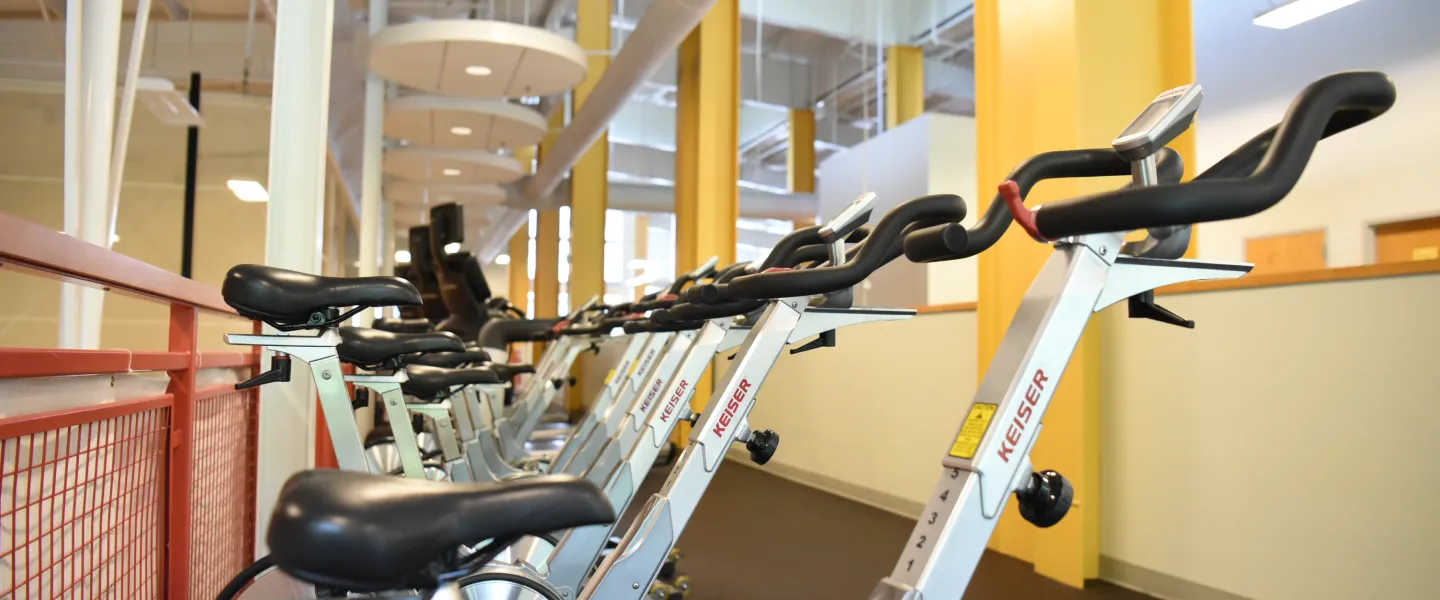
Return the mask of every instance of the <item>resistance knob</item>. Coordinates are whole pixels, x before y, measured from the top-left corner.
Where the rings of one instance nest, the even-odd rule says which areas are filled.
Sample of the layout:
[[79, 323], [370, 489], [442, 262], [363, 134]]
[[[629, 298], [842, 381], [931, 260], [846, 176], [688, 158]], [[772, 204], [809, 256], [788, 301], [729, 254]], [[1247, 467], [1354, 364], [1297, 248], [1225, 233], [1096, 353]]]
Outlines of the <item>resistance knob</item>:
[[745, 447], [750, 453], [751, 460], [759, 465], [764, 465], [771, 459], [777, 450], [780, 442], [780, 436], [772, 430], [768, 429], [760, 431], [753, 431]]
[[1020, 513], [1028, 521], [1037, 527], [1048, 528], [1061, 521], [1073, 504], [1074, 491], [1072, 484], [1056, 471], [1047, 470], [1040, 472], [1032, 473], [1028, 487], [1016, 492]]

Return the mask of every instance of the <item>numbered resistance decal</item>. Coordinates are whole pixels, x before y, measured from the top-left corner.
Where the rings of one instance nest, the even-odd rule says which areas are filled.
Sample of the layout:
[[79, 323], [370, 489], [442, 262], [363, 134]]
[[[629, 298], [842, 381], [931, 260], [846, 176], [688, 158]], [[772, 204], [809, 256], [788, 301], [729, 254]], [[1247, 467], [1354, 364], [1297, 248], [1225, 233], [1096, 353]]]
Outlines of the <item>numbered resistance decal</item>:
[[952, 457], [969, 460], [973, 458], [985, 434], [992, 419], [998, 408], [997, 404], [975, 403], [971, 408], [949, 453]]

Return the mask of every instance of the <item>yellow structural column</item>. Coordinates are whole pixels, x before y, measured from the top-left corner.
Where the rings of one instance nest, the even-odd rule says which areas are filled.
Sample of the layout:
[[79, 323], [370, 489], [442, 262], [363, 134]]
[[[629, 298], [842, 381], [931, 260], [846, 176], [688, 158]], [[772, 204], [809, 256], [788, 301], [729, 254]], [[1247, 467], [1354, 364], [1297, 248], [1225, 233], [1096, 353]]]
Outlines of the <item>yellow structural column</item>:
[[[738, 198], [740, 12], [738, 0], [718, 0], [680, 46], [677, 74], [677, 107], [675, 188], [676, 256], [677, 274], [690, 271], [712, 256], [718, 256], [720, 266], [734, 262], [737, 236]], [[698, 411], [709, 401], [714, 369], [696, 384], [691, 407]], [[689, 427], [682, 423], [677, 440], [688, 439]]]
[[814, 111], [809, 109], [791, 109], [789, 117], [789, 142], [787, 150], [787, 185], [790, 193], [812, 193], [816, 192], [815, 173], [816, 163], [815, 142], [816, 128]]
[[[990, 198], [1009, 170], [1030, 156], [1045, 151], [1082, 148], [1104, 148], [1155, 95], [1192, 77], [1193, 50], [1189, 35], [1190, 0], [1159, 2], [1096, 2], [1085, 0], [979, 0], [976, 5], [976, 65], [978, 172], [982, 199]], [[1011, 502], [991, 542], [991, 548], [1033, 563], [1037, 572], [1077, 588], [1098, 575], [1100, 518], [1099, 427], [1103, 331], [1095, 320], [1081, 340], [1045, 417], [1045, 429], [1031, 456], [1037, 469], [1057, 469], [1075, 484], [1076, 502], [1064, 522], [1042, 531], [1022, 520]], [[978, 340], [981, 372], [992, 359], [1024, 293], [1053, 249], [1013, 230], [993, 248], [979, 256]], [[1059, 180], [1036, 187], [1026, 202], [1031, 206], [1070, 196], [1122, 186], [1129, 178]], [[1193, 157], [1193, 140], [1187, 152]]]
[[[510, 261], [506, 271], [508, 284], [507, 297], [515, 305], [524, 308], [527, 303], [527, 298], [531, 289], [531, 282], [529, 274], [529, 229], [528, 218], [512, 236], [508, 244], [507, 251]], [[521, 163], [522, 171], [528, 174], [532, 174], [537, 149], [532, 145], [515, 151], [514, 156]]]
[[[568, 287], [571, 306], [578, 306], [594, 296], [603, 296], [605, 291], [604, 269], [605, 219], [608, 200], [608, 184], [607, 180], [609, 153], [608, 135], [603, 133], [576, 162], [571, 175], [571, 228], [570, 232], [571, 264]], [[576, 110], [583, 106], [596, 84], [604, 74], [610, 62], [611, 28], [611, 0], [579, 0], [577, 4], [576, 41], [587, 53], [588, 68], [586, 78], [574, 92]], [[582, 356], [576, 363], [572, 372], [577, 382], [568, 395], [567, 407], [573, 415], [578, 415], [590, 398], [587, 387], [591, 387], [586, 377], [582, 377], [588, 357]]]
[[886, 49], [886, 76], [885, 117], [886, 129], [894, 128], [923, 114], [925, 108], [924, 57], [923, 51], [917, 46], [891, 46]]
[[[559, 252], [559, 209], [538, 210], [537, 223], [535, 261], [535, 275], [533, 285], [535, 297], [535, 318], [551, 318], [558, 317], [559, 282], [558, 278]], [[548, 152], [559, 132], [565, 125], [566, 112], [563, 107], [556, 107], [550, 117], [547, 134], [540, 144], [538, 152], [538, 160], [542, 162], [546, 160]], [[537, 348], [537, 353], [544, 347]]]

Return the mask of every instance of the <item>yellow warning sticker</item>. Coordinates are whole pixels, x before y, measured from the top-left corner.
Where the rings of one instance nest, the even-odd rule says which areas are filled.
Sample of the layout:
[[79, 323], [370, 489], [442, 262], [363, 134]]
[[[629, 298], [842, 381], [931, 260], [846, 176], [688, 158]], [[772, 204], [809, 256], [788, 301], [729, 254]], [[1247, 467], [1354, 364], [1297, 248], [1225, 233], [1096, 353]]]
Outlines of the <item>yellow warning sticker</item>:
[[611, 368], [604, 381], [604, 385], [609, 385], [613, 379], [616, 373], [616, 369]]
[[953, 457], [969, 460], [973, 458], [977, 449], [983, 438], [994, 415], [998, 408], [997, 404], [974, 403], [949, 453]]

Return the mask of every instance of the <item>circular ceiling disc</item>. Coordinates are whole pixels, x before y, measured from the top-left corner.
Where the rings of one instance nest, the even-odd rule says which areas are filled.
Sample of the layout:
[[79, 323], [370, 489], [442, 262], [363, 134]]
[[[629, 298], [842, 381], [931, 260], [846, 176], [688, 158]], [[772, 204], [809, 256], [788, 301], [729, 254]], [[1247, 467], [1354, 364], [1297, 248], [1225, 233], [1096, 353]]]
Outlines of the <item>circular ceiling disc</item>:
[[440, 184], [401, 180], [389, 182], [385, 187], [384, 197], [400, 205], [413, 205], [431, 207], [442, 204], [451, 203], [466, 205], [495, 205], [505, 201], [506, 195], [504, 188], [491, 184]]
[[514, 149], [537, 145], [546, 134], [548, 122], [540, 113], [525, 106], [502, 101], [430, 96], [406, 96], [387, 102], [384, 128], [385, 136], [405, 141], [411, 146], [447, 149], [482, 150]]
[[571, 90], [584, 80], [587, 69], [586, 53], [575, 42], [547, 30], [508, 22], [481, 20], [435, 20], [413, 22], [384, 28], [373, 37], [370, 44], [370, 68], [375, 74], [405, 86], [434, 93], [475, 98], [517, 98], [525, 96], [544, 96]]
[[442, 184], [460, 184], [509, 183], [520, 179], [524, 173], [520, 161], [512, 157], [479, 150], [455, 150], [413, 147], [388, 148], [385, 153], [383, 163], [384, 173], [401, 179]]

